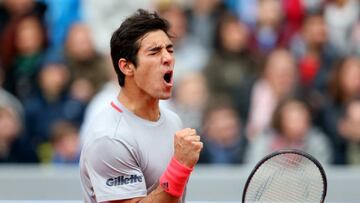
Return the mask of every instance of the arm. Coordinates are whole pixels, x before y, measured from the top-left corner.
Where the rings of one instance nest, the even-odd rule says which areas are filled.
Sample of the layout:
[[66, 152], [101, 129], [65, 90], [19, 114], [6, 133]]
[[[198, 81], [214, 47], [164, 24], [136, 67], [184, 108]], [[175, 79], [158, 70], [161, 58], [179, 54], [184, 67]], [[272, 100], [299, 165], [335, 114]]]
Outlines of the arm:
[[120, 200], [105, 202], [106, 203], [147, 203], [160, 202], [177, 203], [179, 199], [173, 196], [172, 196], [164, 191], [161, 186], [159, 186], [147, 196], [144, 198], [136, 198], [125, 200]]
[[[178, 180], [174, 182], [177, 184], [177, 181], [183, 182], [182, 187], [185, 187], [187, 181], [191, 171], [189, 171], [188, 176], [184, 180], [184, 176], [172, 176], [178, 167], [183, 167], [184, 170], [188, 170], [193, 168], [198, 161], [200, 152], [204, 144], [200, 140], [200, 136], [196, 134], [196, 130], [187, 128], [180, 131], [176, 133], [174, 143], [175, 150], [173, 158], [176, 160], [177, 167], [174, 169], [174, 161], [171, 162], [168, 167], [164, 174], [167, 174], [167, 177], [171, 176], [170, 180], [174, 178]], [[182, 194], [174, 196], [173, 192], [164, 190], [161, 184], [158, 187], [144, 198], [136, 198], [124, 200], [110, 201], [112, 203], [136, 203], [159, 202], [166, 202], [173, 203], [177, 202], [182, 198]], [[171, 188], [172, 181], [169, 181], [169, 188]], [[160, 183], [164, 180], [161, 179], [167, 179], [162, 177], [160, 179]], [[167, 173], [168, 169], [172, 172]], [[173, 186], [178, 187], [179, 185]], [[182, 173], [181, 171], [178, 172]]]

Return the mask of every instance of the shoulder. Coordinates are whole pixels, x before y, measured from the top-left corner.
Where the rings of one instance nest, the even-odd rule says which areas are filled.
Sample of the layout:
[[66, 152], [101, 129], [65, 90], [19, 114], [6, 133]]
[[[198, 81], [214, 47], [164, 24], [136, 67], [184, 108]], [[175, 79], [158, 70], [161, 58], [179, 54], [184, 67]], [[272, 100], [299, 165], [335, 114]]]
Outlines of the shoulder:
[[123, 114], [115, 111], [111, 108], [105, 108], [95, 116], [88, 122], [86, 126], [83, 127], [81, 134], [84, 144], [96, 142], [101, 138], [105, 139], [122, 140], [126, 140], [131, 141], [131, 128], [128, 123]]
[[[116, 166], [124, 162], [125, 163], [133, 165], [136, 165], [137, 161], [136, 146], [132, 140], [132, 139], [121, 139], [121, 138], [109, 135], [105, 135], [96, 138], [91, 141], [87, 142], [83, 147], [81, 155], [81, 159], [85, 160], [86, 165], [91, 166], [96, 168], [99, 163], [105, 163], [110, 166]], [[126, 137], [131, 138], [131, 136], [122, 136], [122, 138]]]

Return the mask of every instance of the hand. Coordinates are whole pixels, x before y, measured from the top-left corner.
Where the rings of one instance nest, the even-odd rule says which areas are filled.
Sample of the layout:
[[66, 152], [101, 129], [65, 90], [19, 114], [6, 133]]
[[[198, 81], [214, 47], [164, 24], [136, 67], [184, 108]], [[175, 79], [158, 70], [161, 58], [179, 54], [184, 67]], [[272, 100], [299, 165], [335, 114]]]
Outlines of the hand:
[[200, 140], [200, 136], [198, 135], [197, 134], [195, 129], [187, 128], [179, 131], [175, 134], [175, 138], [174, 143], [175, 150], [174, 155], [176, 159], [177, 160], [182, 164], [188, 167], [192, 168], [198, 161], [201, 150], [203, 146], [203, 144]]

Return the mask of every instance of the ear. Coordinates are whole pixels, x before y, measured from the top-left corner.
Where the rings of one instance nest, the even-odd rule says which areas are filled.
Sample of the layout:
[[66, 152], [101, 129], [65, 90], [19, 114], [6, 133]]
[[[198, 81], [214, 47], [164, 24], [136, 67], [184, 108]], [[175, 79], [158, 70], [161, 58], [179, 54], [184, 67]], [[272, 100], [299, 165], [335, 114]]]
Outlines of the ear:
[[134, 70], [135, 68], [133, 64], [134, 63], [132, 63], [127, 60], [123, 58], [121, 58], [118, 62], [118, 66], [123, 74], [127, 76], [130, 76], [134, 74]]

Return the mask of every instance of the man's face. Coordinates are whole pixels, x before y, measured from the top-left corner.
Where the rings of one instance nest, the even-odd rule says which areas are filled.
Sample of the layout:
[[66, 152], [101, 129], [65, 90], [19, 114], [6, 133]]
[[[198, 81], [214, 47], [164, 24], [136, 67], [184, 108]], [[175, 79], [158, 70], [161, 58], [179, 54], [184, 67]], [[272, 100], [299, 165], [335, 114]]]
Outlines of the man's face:
[[173, 54], [173, 47], [172, 43], [166, 34], [166, 33], [160, 30], [157, 30], [146, 34], [139, 40], [140, 46], [139, 50], [137, 54], [137, 66], [134, 72], [134, 80], [137, 87], [143, 92], [151, 97], [158, 99], [166, 99], [170, 98], [173, 85], [173, 69], [175, 60]]

